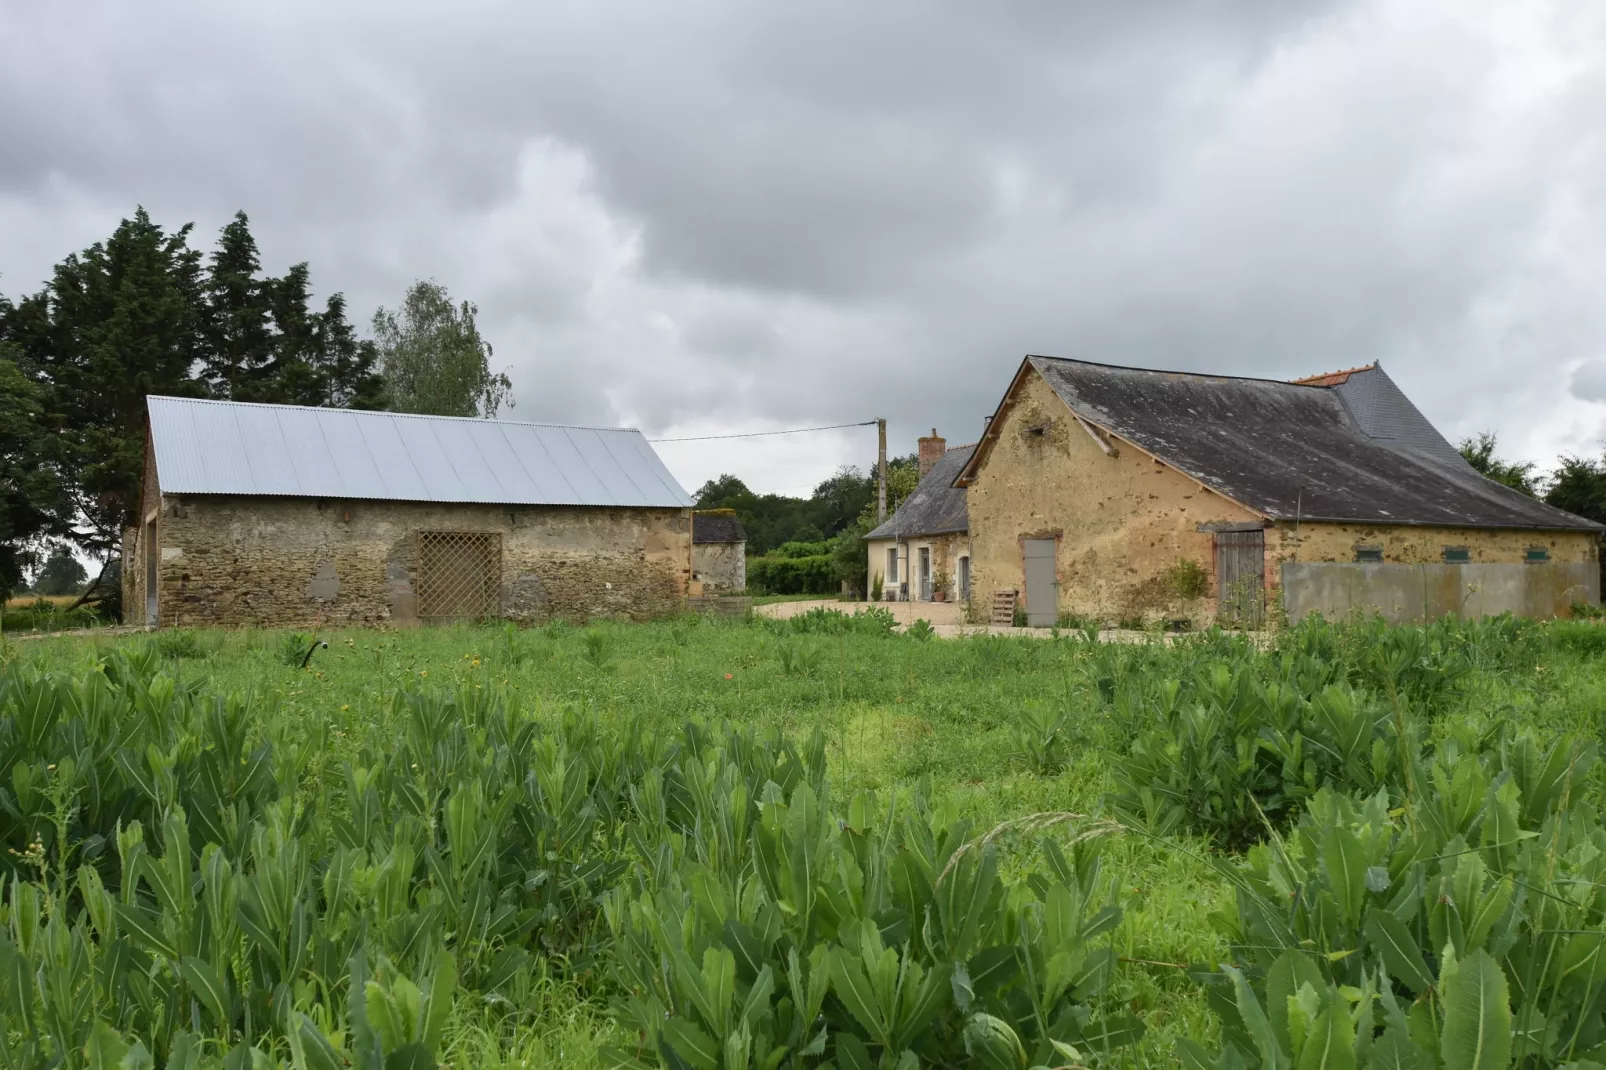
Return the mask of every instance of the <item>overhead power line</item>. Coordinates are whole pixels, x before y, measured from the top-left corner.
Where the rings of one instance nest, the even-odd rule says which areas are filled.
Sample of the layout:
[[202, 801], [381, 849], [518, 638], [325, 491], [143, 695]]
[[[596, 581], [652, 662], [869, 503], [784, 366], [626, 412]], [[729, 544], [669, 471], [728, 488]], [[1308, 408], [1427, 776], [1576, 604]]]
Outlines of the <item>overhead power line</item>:
[[747, 433], [650, 439], [649, 442], [660, 443], [720, 440], [772, 436], [869, 426], [876, 426], [878, 421], [870, 420], [861, 422], [792, 429]]

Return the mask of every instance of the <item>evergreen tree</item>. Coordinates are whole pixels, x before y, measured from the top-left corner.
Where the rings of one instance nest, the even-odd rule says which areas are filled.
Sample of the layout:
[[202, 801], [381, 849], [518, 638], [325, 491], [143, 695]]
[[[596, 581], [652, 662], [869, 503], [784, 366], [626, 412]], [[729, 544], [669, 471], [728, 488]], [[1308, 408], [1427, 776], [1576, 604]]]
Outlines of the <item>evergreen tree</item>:
[[188, 247], [189, 226], [168, 234], [141, 208], [106, 240], [61, 261], [46, 288], [0, 314], [0, 340], [14, 346], [20, 365], [30, 370], [59, 450], [60, 493], [67, 499], [64, 518], [74, 542], [92, 558], [111, 556], [134, 517], [144, 457], [145, 399], [148, 394], [195, 395], [205, 391], [191, 374], [203, 356], [199, 254]]
[[[64, 533], [69, 509], [63, 489], [56, 438], [46, 428], [42, 389], [32, 382], [15, 360], [5, 358], [6, 352], [16, 353], [14, 348], [0, 342], [0, 604], [9, 592], [24, 589], [23, 571], [34, 563], [44, 537]], [[0, 324], [13, 309], [0, 297]]]
[[203, 374], [215, 397], [243, 401], [269, 400], [275, 392], [271, 379], [276, 355], [272, 327], [274, 287], [257, 278], [260, 268], [258, 251], [245, 213], [241, 210], [221, 231], [217, 247], [211, 255], [204, 285], [207, 354]]
[[478, 309], [467, 300], [455, 306], [446, 288], [435, 281], [419, 281], [409, 288], [398, 311], [377, 310], [372, 325], [392, 410], [450, 416], [493, 418], [503, 403], [512, 406], [511, 384], [506, 374], [490, 372], [491, 345], [479, 334], [475, 320]]
[[358, 409], [381, 409], [386, 407], [387, 398], [385, 381], [378, 371], [379, 355], [374, 341], [357, 339], [355, 330], [346, 318], [346, 306], [344, 296], [338, 293], [329, 298], [317, 326], [317, 346], [322, 374], [320, 384], [324, 396], [317, 404]]

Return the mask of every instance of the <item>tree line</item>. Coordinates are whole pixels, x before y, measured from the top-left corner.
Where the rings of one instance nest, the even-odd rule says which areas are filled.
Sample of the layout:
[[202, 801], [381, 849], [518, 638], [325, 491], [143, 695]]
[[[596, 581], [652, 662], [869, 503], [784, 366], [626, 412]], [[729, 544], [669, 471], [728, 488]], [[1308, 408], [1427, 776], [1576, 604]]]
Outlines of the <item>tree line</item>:
[[[491, 370], [492, 348], [478, 331], [474, 304], [455, 301], [440, 283], [424, 279], [409, 287], [397, 309], [374, 312], [369, 339], [359, 336], [341, 292], [314, 304], [308, 263], [295, 263], [279, 276], [265, 274], [246, 213], [236, 213], [209, 252], [192, 245], [193, 224], [168, 231], [140, 208], [107, 238], [60, 261], [40, 291], [13, 300], [0, 293], [0, 595], [66, 546], [113, 567], [124, 531], [136, 521], [145, 449], [145, 398], [154, 395], [485, 417], [512, 403], [509, 378]], [[85, 597], [116, 601], [115, 567], [103, 568]]]
[[1583, 518], [1606, 524], [1606, 455], [1599, 459], [1567, 455], [1559, 456], [1556, 468], [1549, 473], [1541, 473], [1535, 462], [1511, 462], [1498, 457], [1498, 437], [1494, 432], [1486, 431], [1460, 441], [1458, 450], [1471, 466], [1487, 478]]

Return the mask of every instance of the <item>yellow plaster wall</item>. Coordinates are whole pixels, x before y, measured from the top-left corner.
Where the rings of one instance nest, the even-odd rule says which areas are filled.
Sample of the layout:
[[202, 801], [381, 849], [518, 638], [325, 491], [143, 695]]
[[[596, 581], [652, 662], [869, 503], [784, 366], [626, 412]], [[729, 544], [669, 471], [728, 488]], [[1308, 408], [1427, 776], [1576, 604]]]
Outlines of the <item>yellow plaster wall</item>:
[[[1132, 617], [1186, 616], [1202, 620], [1215, 616], [1215, 594], [1182, 605], [1170, 593], [1164, 577], [1180, 557], [1192, 560], [1214, 575], [1213, 537], [1196, 529], [1202, 522], [1252, 522], [1256, 515], [1120, 441], [1112, 441], [1118, 456], [1106, 455], [1037, 372], [1027, 368], [1025, 380], [995, 418], [996, 439], [967, 491], [973, 558], [973, 601], [986, 607], [996, 590], [1014, 588], [1024, 597], [1023, 539], [1049, 537], [1057, 538], [1058, 611], [1113, 620]], [[1268, 559], [1277, 539], [1268, 531]], [[1274, 571], [1268, 563], [1267, 583], [1275, 583]]]
[[1529, 547], [1547, 548], [1552, 563], [1565, 564], [1593, 562], [1598, 559], [1598, 539], [1590, 532], [1548, 532], [1428, 527], [1401, 525], [1392, 526], [1306, 522], [1300, 525], [1296, 536], [1292, 523], [1278, 523], [1275, 556], [1273, 533], [1268, 531], [1268, 561], [1329, 562], [1354, 562], [1356, 546], [1379, 547], [1385, 563], [1416, 564], [1443, 564], [1443, 550], [1450, 546], [1467, 548], [1472, 564], [1522, 563]]

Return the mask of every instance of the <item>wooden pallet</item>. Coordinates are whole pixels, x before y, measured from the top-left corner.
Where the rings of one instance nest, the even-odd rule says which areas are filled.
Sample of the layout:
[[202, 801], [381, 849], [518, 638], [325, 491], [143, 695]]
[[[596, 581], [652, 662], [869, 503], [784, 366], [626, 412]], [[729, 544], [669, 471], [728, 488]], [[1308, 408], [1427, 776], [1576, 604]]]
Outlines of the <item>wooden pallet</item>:
[[1017, 590], [1001, 590], [994, 593], [992, 602], [990, 622], [995, 626], [1009, 627], [1014, 626], [1018, 594]]

